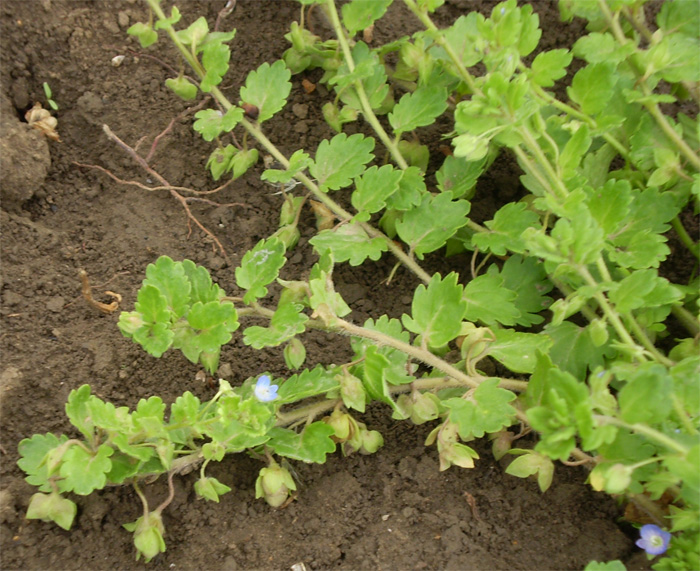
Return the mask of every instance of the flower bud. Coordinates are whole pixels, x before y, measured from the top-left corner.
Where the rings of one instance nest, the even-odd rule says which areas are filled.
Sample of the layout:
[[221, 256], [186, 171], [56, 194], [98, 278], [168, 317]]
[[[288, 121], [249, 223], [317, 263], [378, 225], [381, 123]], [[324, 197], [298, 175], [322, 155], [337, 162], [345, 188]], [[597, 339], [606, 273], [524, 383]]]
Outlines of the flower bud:
[[280, 466], [275, 461], [268, 467], [262, 468], [256, 481], [256, 498], [263, 497], [270, 506], [275, 507], [279, 507], [286, 501], [289, 496], [291, 491], [296, 490], [296, 486], [288, 470]]
[[361, 380], [355, 376], [346, 372], [335, 377], [339, 382], [340, 386], [340, 394], [344, 404], [347, 408], [357, 410], [360, 412], [365, 412], [366, 394]]
[[384, 443], [383, 435], [375, 430], [364, 430], [362, 433], [362, 444], [359, 450], [360, 453], [365, 455], [375, 453]]
[[300, 209], [304, 202], [304, 197], [299, 197], [287, 195], [280, 211], [280, 227], [292, 224], [295, 222]]
[[439, 415], [439, 408], [438, 403], [440, 402], [437, 396], [431, 393], [421, 393], [415, 390], [411, 397], [413, 404], [410, 418], [414, 424], [419, 425], [431, 420], [435, 420]]
[[308, 285], [302, 281], [290, 281], [278, 279], [278, 283], [283, 286], [284, 289], [280, 295], [280, 300], [277, 306], [282, 306], [288, 303], [300, 303], [308, 305]]
[[290, 250], [297, 244], [300, 237], [300, 232], [296, 225], [285, 225], [277, 230], [272, 236], [277, 238], [285, 246], [286, 250]]
[[506, 430], [504, 430], [499, 432], [490, 434], [489, 437], [492, 441], [492, 452], [496, 460], [500, 460], [511, 448], [513, 439], [513, 434]]
[[129, 524], [124, 524], [124, 528], [134, 533], [134, 544], [137, 550], [137, 560], [142, 554], [147, 562], [160, 553], [165, 552], [166, 546], [163, 538], [164, 532], [164, 528], [160, 513], [156, 512], [150, 512]]
[[294, 370], [298, 369], [304, 363], [306, 356], [306, 350], [302, 342], [297, 337], [293, 337], [284, 348], [284, 356], [285, 362], [288, 368]]
[[118, 327], [123, 334], [130, 337], [132, 335], [145, 324], [144, 320], [139, 312], [133, 311], [135, 312], [121, 312], [118, 323]]
[[350, 438], [354, 432], [357, 432], [357, 424], [351, 416], [338, 410], [334, 410], [331, 415], [323, 418], [323, 421], [334, 429], [334, 436], [331, 438], [336, 442], [344, 442]]

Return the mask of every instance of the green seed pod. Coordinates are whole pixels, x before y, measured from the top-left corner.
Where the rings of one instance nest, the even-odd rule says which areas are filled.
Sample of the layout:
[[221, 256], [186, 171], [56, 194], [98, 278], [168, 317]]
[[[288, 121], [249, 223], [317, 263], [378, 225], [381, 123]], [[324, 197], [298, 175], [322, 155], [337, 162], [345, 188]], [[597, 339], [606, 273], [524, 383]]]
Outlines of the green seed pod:
[[268, 467], [262, 468], [256, 481], [256, 498], [263, 497], [270, 506], [274, 507], [278, 507], [284, 503], [289, 496], [291, 491], [296, 490], [296, 486], [288, 470], [274, 462]]
[[384, 443], [383, 436], [378, 431], [372, 430], [364, 430], [362, 433], [362, 444], [359, 450], [360, 453], [366, 455], [375, 453]]

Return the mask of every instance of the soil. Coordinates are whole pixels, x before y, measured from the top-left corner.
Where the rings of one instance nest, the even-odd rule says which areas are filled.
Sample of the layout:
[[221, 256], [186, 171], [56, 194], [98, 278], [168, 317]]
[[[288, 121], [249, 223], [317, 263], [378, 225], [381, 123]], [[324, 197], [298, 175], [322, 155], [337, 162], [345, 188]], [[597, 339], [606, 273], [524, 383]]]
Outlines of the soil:
[[[80, 510], [70, 533], [48, 523], [23, 519], [33, 490], [16, 464], [18, 442], [36, 433], [73, 433], [63, 411], [68, 392], [88, 382], [97, 396], [130, 407], [155, 393], [169, 403], [187, 389], [206, 400], [216, 391], [197, 377], [198, 369], [177, 352], [155, 360], [117, 331], [118, 314], [101, 315], [81, 299], [78, 269], [86, 269], [99, 300], [107, 289], [123, 295], [123, 309], [131, 309], [147, 264], [164, 254], [206, 265], [226, 292], [237, 294], [233, 271], [246, 250], [275, 230], [281, 198], [259, 178], [261, 165], [213, 197], [225, 207], [191, 201], [191, 212], [217, 237], [227, 254], [216, 250], [211, 238], [188, 222], [182, 207], [167, 191], [150, 191], [117, 183], [101, 172], [75, 163], [99, 165], [123, 179], [150, 185], [149, 175], [102, 133], [104, 123], [123, 140], [145, 154], [155, 138], [176, 117], [171, 130], [158, 144], [150, 165], [174, 185], [204, 190], [216, 187], [204, 168], [212, 146], [193, 133], [187, 107], [163, 86], [179, 63], [167, 40], [145, 51], [125, 31], [132, 23], [148, 18], [143, 5], [135, 0], [4, 0], [0, 5], [2, 105], [2, 274], [0, 512], [2, 569], [138, 569], [131, 535], [120, 526], [139, 517], [139, 501], [131, 488], [112, 488], [74, 499]], [[175, 499], [165, 513], [167, 552], [150, 562], [149, 569], [288, 569], [299, 563], [310, 569], [581, 569], [591, 560], [623, 559], [630, 569], [646, 568], [634, 544], [634, 529], [618, 520], [622, 512], [613, 499], [590, 490], [583, 470], [558, 466], [552, 488], [542, 495], [535, 482], [506, 476], [504, 462], [494, 462], [488, 442], [475, 444], [482, 458], [474, 469], [439, 471], [436, 450], [422, 445], [431, 427], [394, 422], [385, 408], [372, 408], [360, 419], [384, 433], [386, 445], [373, 457], [332, 455], [325, 465], [295, 464], [301, 493], [289, 507], [277, 511], [254, 499], [254, 482], [261, 463], [245, 455], [235, 455], [212, 467], [211, 474], [234, 488], [218, 505], [194, 499], [195, 473], [176, 479]], [[288, 45], [282, 37], [298, 14], [298, 4], [289, 1], [241, 0], [222, 26], [239, 30], [224, 91], [234, 100], [248, 70], [280, 57]], [[383, 313], [398, 317], [409, 308], [416, 279], [400, 268], [390, 286], [383, 285], [395, 262], [387, 257], [359, 268], [340, 266], [334, 276], [358, 323]], [[288, 154], [301, 147], [310, 150], [332, 134], [319, 113], [327, 93], [321, 86], [309, 95], [297, 75], [287, 108], [265, 126], [268, 136]], [[506, 155], [482, 178], [472, 211], [478, 222], [520, 193], [516, 163]], [[280, 350], [252, 351], [237, 340], [224, 351], [220, 372], [233, 382], [266, 370], [288, 375]], [[50, 141], [20, 120], [35, 101], [45, 102], [41, 84], [48, 82], [60, 107], [57, 116], [61, 142]], [[560, 24], [555, 2], [535, 3], [544, 29], [543, 48], [569, 46], [584, 28]], [[321, 334], [307, 339], [308, 364], [348, 358], [348, 340]], [[418, 26], [398, 1], [377, 26], [375, 43], [413, 32]], [[301, 241], [283, 272], [289, 280], [303, 274], [315, 260], [306, 240], [314, 233], [313, 217], [304, 214]], [[452, 0], [437, 12], [443, 25], [472, 8], [488, 13], [495, 2]], [[225, 2], [181, 1], [184, 22], [204, 14], [211, 25]], [[428, 260], [430, 271], [468, 268], [468, 259], [435, 257]], [[168, 492], [162, 479], [148, 486], [145, 492], [155, 506]], [[316, 34], [324, 34], [324, 22], [312, 18]], [[117, 55], [126, 56], [118, 67], [111, 62]]]

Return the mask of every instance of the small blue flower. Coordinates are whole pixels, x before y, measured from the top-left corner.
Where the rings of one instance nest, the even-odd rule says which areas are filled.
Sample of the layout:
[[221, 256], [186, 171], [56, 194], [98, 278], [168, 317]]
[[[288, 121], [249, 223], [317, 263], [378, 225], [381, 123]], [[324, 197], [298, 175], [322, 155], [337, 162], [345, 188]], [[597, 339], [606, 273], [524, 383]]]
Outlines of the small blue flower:
[[671, 537], [671, 533], [665, 531], [656, 525], [648, 524], [641, 527], [640, 533], [641, 538], [635, 542], [637, 546], [645, 550], [648, 555], [658, 555], [662, 554], [667, 550]]
[[277, 396], [278, 385], [271, 385], [271, 378], [267, 375], [263, 375], [259, 377], [255, 386], [254, 393], [257, 399], [262, 402], [270, 402], [276, 399], [278, 395]]

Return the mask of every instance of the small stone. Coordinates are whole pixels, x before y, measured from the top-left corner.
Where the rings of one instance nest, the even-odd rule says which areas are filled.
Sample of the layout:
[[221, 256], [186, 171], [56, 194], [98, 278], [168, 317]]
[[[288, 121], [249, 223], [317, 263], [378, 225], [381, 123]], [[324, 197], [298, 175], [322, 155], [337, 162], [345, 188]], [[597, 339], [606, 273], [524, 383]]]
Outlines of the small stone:
[[309, 129], [307, 122], [303, 121], [299, 121], [294, 127], [294, 131], [298, 133], [303, 134], [307, 133]]
[[305, 119], [308, 115], [308, 105], [298, 103], [293, 105], [292, 110], [295, 116], [301, 119]]
[[30, 104], [28, 82], [26, 78], [20, 77], [12, 83], [12, 100], [15, 108], [20, 109], [28, 108]]
[[116, 34], [121, 32], [118, 25], [111, 16], [106, 16], [103, 21], [103, 26], [110, 32]]
[[233, 376], [232, 366], [228, 363], [222, 363], [217, 371], [218, 377], [226, 380], [230, 380]]
[[61, 296], [55, 296], [49, 300], [46, 304], [47, 309], [52, 312], [61, 312], [65, 304], [65, 299]]
[[128, 13], [124, 11], [120, 11], [117, 16], [118, 20], [118, 25], [123, 29], [128, 27], [130, 22], [129, 14]]

